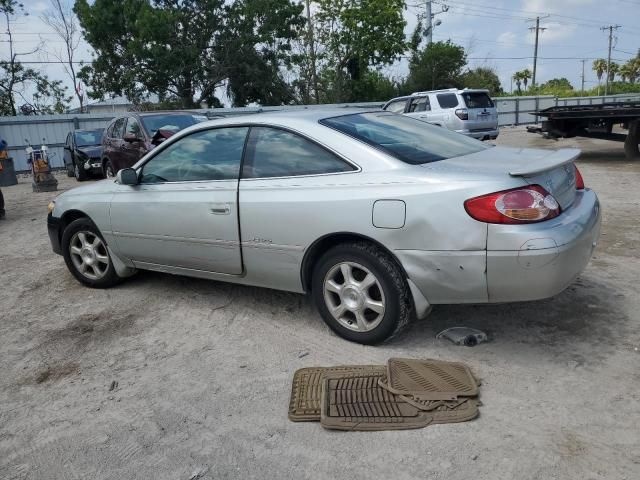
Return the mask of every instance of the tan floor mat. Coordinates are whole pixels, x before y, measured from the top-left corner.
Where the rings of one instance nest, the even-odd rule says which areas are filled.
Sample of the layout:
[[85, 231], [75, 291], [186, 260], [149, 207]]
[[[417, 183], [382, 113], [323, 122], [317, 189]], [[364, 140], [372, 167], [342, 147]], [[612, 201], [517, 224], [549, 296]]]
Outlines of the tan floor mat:
[[372, 365], [362, 366], [353, 366], [319, 367], [302, 368], [296, 371], [293, 378], [291, 395], [290, 399], [288, 416], [290, 420], [297, 422], [308, 421], [320, 421], [321, 413], [321, 403], [322, 381], [325, 374], [348, 374], [368, 371], [379, 373], [383, 375], [386, 373], [386, 366], [376, 366]]
[[482, 403], [476, 398], [464, 397], [454, 401], [418, 401], [409, 396], [399, 396], [408, 403], [416, 407], [421, 410], [428, 411], [433, 417], [432, 424], [453, 423], [467, 421], [476, 418], [479, 414], [479, 407]]
[[386, 377], [384, 372], [367, 372], [363, 372], [347, 374], [342, 373], [326, 374], [323, 378], [321, 417], [322, 426], [329, 429], [370, 431], [371, 430], [388, 430], [422, 428], [430, 424], [433, 420], [432, 412], [423, 411], [408, 403], [401, 396], [396, 395], [381, 387], [378, 382]]
[[392, 393], [403, 395], [410, 395], [415, 400], [424, 401], [447, 400], [451, 401], [456, 400], [458, 396], [474, 396], [478, 394], [478, 384], [467, 366], [460, 363], [435, 360], [422, 360], [394, 358], [388, 360], [387, 369], [387, 377], [385, 382], [381, 382], [381, 386]]

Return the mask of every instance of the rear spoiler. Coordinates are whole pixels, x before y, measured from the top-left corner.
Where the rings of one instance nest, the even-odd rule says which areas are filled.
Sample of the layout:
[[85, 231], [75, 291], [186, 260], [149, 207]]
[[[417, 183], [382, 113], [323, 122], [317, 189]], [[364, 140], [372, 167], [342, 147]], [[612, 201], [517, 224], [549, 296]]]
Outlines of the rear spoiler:
[[577, 149], [560, 149], [553, 152], [528, 166], [517, 168], [509, 172], [509, 175], [514, 176], [532, 176], [558, 167], [572, 162], [581, 154], [581, 150]]

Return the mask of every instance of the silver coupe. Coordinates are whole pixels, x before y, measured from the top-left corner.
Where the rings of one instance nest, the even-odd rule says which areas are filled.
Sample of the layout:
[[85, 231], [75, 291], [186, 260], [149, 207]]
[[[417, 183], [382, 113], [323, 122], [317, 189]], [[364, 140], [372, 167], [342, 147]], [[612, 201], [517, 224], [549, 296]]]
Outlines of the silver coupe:
[[195, 125], [172, 137], [116, 177], [64, 192], [49, 205], [48, 227], [53, 250], [63, 256], [69, 270], [80, 282], [91, 287], [106, 288], [143, 269], [310, 294], [326, 324], [344, 338], [369, 345], [396, 334], [414, 318], [425, 317], [433, 304], [510, 302], [547, 298], [564, 290], [588, 264], [598, 238], [601, 216], [597, 195], [585, 185], [574, 163], [579, 150], [553, 151], [492, 146], [408, 117], [387, 112], [338, 109], [313, 109], [220, 119]]

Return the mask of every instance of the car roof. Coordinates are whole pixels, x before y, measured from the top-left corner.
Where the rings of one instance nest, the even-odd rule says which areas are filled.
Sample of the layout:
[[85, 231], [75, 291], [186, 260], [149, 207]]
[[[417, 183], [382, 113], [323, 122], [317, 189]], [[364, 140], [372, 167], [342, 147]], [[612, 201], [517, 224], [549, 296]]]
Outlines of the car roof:
[[316, 124], [322, 120], [347, 115], [371, 112], [381, 112], [381, 109], [341, 107], [320, 108], [287, 110], [272, 112], [265, 112], [212, 119], [197, 125], [213, 125], [245, 123], [262, 124], [271, 124], [285, 126], [289, 126], [294, 128], [301, 123], [311, 123]]

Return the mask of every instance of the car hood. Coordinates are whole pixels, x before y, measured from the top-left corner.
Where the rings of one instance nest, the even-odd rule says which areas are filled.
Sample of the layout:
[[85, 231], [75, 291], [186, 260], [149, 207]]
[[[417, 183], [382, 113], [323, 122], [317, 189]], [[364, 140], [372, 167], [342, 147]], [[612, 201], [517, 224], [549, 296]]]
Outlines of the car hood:
[[102, 146], [98, 145], [94, 146], [89, 146], [77, 147], [76, 149], [81, 152], [85, 154], [90, 158], [100, 157], [100, 156], [102, 152]]
[[112, 178], [110, 178], [84, 185], [73, 188], [59, 195], [57, 198], [65, 197], [66, 198], [71, 196], [80, 195], [93, 194], [108, 193], [116, 191], [117, 186], [118, 186]]

